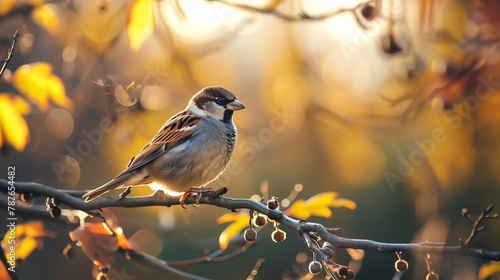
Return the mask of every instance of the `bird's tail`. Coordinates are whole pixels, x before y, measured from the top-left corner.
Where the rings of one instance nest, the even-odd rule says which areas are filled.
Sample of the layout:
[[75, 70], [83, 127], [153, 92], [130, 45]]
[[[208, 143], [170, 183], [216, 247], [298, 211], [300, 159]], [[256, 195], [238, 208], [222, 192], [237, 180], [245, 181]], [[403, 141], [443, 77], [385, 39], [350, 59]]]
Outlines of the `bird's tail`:
[[86, 202], [93, 200], [114, 189], [120, 188], [130, 184], [132, 183], [131, 181], [132, 177], [133, 177], [131, 173], [124, 173], [119, 175], [110, 181], [103, 185], [86, 193], [81, 197], [84, 198]]

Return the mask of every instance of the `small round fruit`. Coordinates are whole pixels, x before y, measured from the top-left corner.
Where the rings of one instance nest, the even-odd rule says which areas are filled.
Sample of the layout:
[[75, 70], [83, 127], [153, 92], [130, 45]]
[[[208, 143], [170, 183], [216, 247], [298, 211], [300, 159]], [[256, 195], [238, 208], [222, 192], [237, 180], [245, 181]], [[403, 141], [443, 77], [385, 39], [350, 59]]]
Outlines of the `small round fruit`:
[[244, 237], [245, 241], [255, 241], [257, 237], [257, 232], [252, 228], [247, 228], [244, 233]]
[[75, 253], [75, 251], [71, 245], [72, 244], [68, 244], [64, 249], [63, 251], [63, 255], [67, 258], [70, 259], [74, 257]]
[[51, 217], [56, 218], [60, 216], [61, 214], [61, 209], [59, 207], [55, 206], [50, 208], [49, 207], [49, 212]]
[[276, 200], [269, 200], [267, 203], [267, 207], [272, 210], [276, 209], [278, 206], [278, 204]]
[[280, 229], [276, 229], [272, 234], [272, 240], [277, 243], [280, 242], [284, 241], [286, 238], [286, 232], [285, 232]]
[[108, 267], [99, 267], [99, 271], [105, 274], [107, 274], [109, 271]]
[[253, 217], [255, 218], [252, 219], [253, 223], [253, 225], [257, 227], [265, 225], [267, 222], [267, 218], [263, 215], [259, 214]]
[[344, 277], [346, 276], [348, 272], [348, 268], [346, 266], [342, 266], [338, 268], [338, 272], [336, 273], [340, 274], [338, 275]]
[[439, 280], [439, 276], [435, 273], [433, 272], [429, 272], [426, 277], [426, 280]]
[[315, 275], [320, 273], [322, 269], [322, 264], [320, 262], [316, 261], [311, 261], [313, 262], [310, 262], [308, 267], [311, 274]]
[[109, 280], [109, 278], [107, 274], [102, 272], [99, 272], [96, 277], [96, 280]]
[[354, 279], [354, 271], [350, 270], [348, 270], [346, 275], [345, 278], [348, 279]]
[[320, 249], [329, 259], [334, 257], [335, 253], [335, 248], [332, 244], [328, 242], [324, 242], [321, 249]]
[[407, 270], [409, 266], [407, 261], [405, 260], [397, 260], [395, 263], [395, 268], [397, 272], [403, 272]]
[[60, 200], [58, 198], [54, 197], [53, 196], [51, 200], [53, 205], [55, 206], [60, 204]]
[[395, 55], [401, 53], [403, 50], [399, 44], [396, 41], [394, 34], [391, 31], [391, 33], [384, 35], [381, 37], [382, 43], [382, 49], [386, 54], [391, 55]]
[[375, 8], [372, 4], [368, 3], [362, 7], [361, 12], [362, 16], [367, 20], [370, 20], [374, 18], [375, 14]]
[[26, 203], [27, 202], [28, 202], [33, 198], [33, 194], [31, 193], [22, 193], [21, 196], [21, 200]]

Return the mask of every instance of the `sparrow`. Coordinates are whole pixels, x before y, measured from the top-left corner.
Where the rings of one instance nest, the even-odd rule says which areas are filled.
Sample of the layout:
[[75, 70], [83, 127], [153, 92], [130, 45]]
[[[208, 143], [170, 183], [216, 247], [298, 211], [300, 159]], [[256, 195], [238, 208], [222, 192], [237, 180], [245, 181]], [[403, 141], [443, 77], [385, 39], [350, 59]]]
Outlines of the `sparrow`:
[[132, 157], [125, 170], [104, 185], [88, 192], [82, 196], [87, 201], [91, 201], [114, 189], [127, 188], [127, 194], [131, 187], [142, 185], [148, 185], [155, 191], [160, 190], [167, 194], [176, 193], [183, 193], [180, 199], [181, 206], [189, 193], [199, 190], [222, 174], [231, 159], [237, 139], [237, 130], [233, 121], [233, 112], [246, 108], [231, 91], [221, 87], [206, 87], [195, 94], [190, 100], [186, 108], [167, 120], [150, 142], [145, 145], [136, 156]]

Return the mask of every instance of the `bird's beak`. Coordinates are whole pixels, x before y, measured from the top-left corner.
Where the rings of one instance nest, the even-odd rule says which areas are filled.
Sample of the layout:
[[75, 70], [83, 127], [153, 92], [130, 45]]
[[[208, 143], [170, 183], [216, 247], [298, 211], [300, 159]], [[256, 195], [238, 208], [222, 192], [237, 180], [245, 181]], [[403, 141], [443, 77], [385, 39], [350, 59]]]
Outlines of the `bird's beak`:
[[240, 110], [246, 108], [241, 102], [236, 99], [226, 105], [227, 108], [233, 111], [234, 111]]

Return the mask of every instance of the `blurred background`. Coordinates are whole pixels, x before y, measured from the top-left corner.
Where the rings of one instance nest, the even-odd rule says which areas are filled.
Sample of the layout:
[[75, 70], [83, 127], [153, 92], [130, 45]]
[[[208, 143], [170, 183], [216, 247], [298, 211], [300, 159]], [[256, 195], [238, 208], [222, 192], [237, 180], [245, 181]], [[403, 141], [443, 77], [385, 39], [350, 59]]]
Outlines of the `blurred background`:
[[[263, 181], [270, 195], [286, 198], [299, 182], [304, 187], [296, 199], [306, 199], [320, 192], [333, 191], [357, 203], [357, 209], [334, 209], [331, 219], [313, 217], [309, 220], [344, 229], [341, 236], [391, 242], [448, 241], [451, 245], [468, 236], [471, 224], [459, 214], [466, 206], [474, 217], [490, 204], [500, 205], [500, 29], [499, 2], [494, 0], [474, 1], [431, 0], [409, 1], [383, 0], [362, 1], [226, 0], [213, 1], [197, 0], [114, 0], [0, 0], [0, 58], [6, 57], [15, 31], [20, 30], [14, 54], [0, 80], [0, 177], [6, 178], [7, 166], [16, 165], [16, 181], [34, 181], [63, 189], [80, 190], [96, 188], [118, 174], [169, 117], [183, 109], [192, 95], [204, 86], [222, 86], [234, 92], [247, 108], [234, 115], [240, 138], [228, 170], [210, 187], [228, 186], [228, 197], [260, 196]], [[141, 231], [150, 253], [170, 262], [203, 256], [204, 250], [217, 251], [219, 234], [228, 226], [215, 221], [227, 211], [209, 206], [168, 208], [112, 209], [127, 237]], [[260, 232], [257, 244], [242, 255], [223, 262], [188, 266], [181, 270], [215, 279], [245, 279], [259, 258], [266, 258], [255, 279], [311, 279], [306, 266], [311, 257], [299, 235], [289, 230], [287, 241], [276, 244], [271, 240], [272, 226]], [[43, 238], [43, 248], [34, 251], [17, 270], [20, 279], [92, 279], [92, 264], [79, 249], [74, 259], [65, 259], [61, 253], [68, 242], [68, 227], [46, 221], [45, 228], [57, 232], [58, 238]], [[366, 252], [356, 279], [424, 279], [427, 273], [425, 257], [402, 254], [411, 266], [402, 276], [394, 271], [395, 255]], [[489, 263], [473, 258], [432, 256], [432, 269], [444, 279], [478, 279], [481, 266]], [[158, 279], [164, 275], [118, 256], [110, 279]], [[478, 247], [499, 251], [500, 225], [492, 220], [474, 242]], [[338, 250], [336, 262], [348, 265], [352, 258], [343, 250]], [[149, 195], [148, 187], [133, 191], [133, 195]]]

